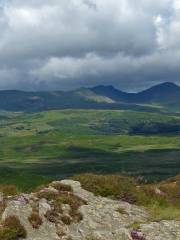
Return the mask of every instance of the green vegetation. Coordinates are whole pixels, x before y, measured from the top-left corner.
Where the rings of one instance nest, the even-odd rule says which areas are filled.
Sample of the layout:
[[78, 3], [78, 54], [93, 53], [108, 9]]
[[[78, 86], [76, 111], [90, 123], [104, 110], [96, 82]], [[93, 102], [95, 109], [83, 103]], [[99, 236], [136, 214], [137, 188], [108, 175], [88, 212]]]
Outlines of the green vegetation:
[[[0, 117], [0, 191], [8, 195], [16, 195], [20, 190], [29, 191], [42, 184], [46, 184], [51, 181], [57, 179], [62, 179], [76, 175], [74, 179], [80, 181], [85, 189], [95, 192], [95, 194], [122, 200], [146, 207], [150, 214], [150, 219], [157, 221], [161, 219], [178, 219], [180, 214], [179, 209], [180, 208], [179, 195], [180, 189], [179, 176], [163, 181], [162, 180], [174, 176], [180, 172], [179, 166], [180, 154], [180, 138], [179, 134], [180, 122], [180, 117], [177, 115], [170, 115], [154, 113], [145, 113], [132, 111], [112, 110], [64, 110], [60, 111], [50, 111], [33, 114], [1, 112]], [[62, 195], [57, 195], [53, 192], [39, 192], [38, 198], [44, 198], [53, 200], [54, 206], [54, 211], [48, 213], [47, 218], [53, 221], [56, 217], [56, 211], [60, 212], [62, 203], [68, 203], [71, 207], [71, 215], [75, 221], [82, 218], [78, 212], [79, 205], [85, 204], [74, 197], [73, 193], [67, 195], [66, 191], [73, 192], [69, 186], [56, 184], [54, 182], [54, 186]], [[39, 227], [40, 223], [37, 212], [33, 212], [29, 219], [34, 227]], [[71, 221], [65, 217], [61, 220], [67, 223]], [[88, 174], [82, 174], [87, 172], [97, 173], [100, 175]], [[125, 214], [124, 209], [119, 209], [120, 214]], [[161, 181], [159, 184], [153, 182]], [[148, 180], [148, 184], [143, 183]], [[124, 176], [128, 175], [132, 177]]]
[[[141, 183], [138, 179], [117, 175], [101, 175], [87, 174], [78, 175], [72, 178], [79, 181], [80, 181], [83, 187], [97, 195], [119, 199], [127, 202], [146, 207], [149, 212], [149, 220], [154, 221], [158, 221], [164, 219], [179, 219], [180, 213], [180, 199], [179, 195], [180, 189], [180, 175], [163, 182], [156, 184], [145, 184]], [[122, 214], [126, 214], [123, 208], [117, 210]]]
[[47, 134], [55, 130], [62, 134], [75, 134], [82, 135], [80, 134], [88, 135], [92, 134], [101, 135], [135, 134], [139, 133], [138, 130], [140, 127], [145, 129], [141, 129], [141, 134], [163, 134], [172, 134], [180, 132], [180, 116], [174, 116], [156, 113], [153, 113], [119, 110], [62, 110], [60, 111], [50, 111], [34, 114], [12, 113], [2, 113], [0, 117], [0, 127], [1, 125], [0, 135], [1, 137], [6, 136], [21, 136], [40, 135]]
[[[178, 115], [170, 115], [154, 113], [145, 113], [132, 111], [116, 110], [62, 110], [60, 111], [50, 111], [32, 114], [3, 112], [0, 113], [0, 180], [0, 184], [10, 184], [17, 185], [20, 190], [30, 191], [35, 187], [39, 185], [48, 183], [53, 179], [59, 179], [86, 172], [90, 172], [106, 174], [123, 174], [135, 176], [141, 176], [150, 181], [158, 181], [179, 174], [180, 139], [179, 135], [180, 119]], [[136, 130], [140, 128], [141, 132]]]
[[1, 184], [0, 187], [0, 192], [4, 194], [6, 196], [13, 196], [18, 194], [19, 192], [18, 188], [16, 187], [18, 186], [7, 184], [9, 185], [3, 184]]
[[[87, 203], [86, 202], [77, 196], [73, 194], [73, 191], [71, 187], [63, 184], [61, 183], [53, 183], [49, 185], [46, 186], [54, 187], [57, 189], [57, 193], [49, 189], [41, 189], [40, 191], [36, 192], [36, 196], [40, 199], [44, 198], [50, 201], [51, 206], [51, 210], [48, 211], [45, 216], [50, 222], [56, 223], [60, 221], [64, 222], [67, 226], [73, 222], [78, 222], [83, 219], [82, 218], [82, 214], [79, 212], [79, 208], [83, 205]], [[40, 222], [38, 218], [37, 210], [36, 208], [31, 216], [30, 215], [29, 221], [34, 224], [34, 228], [38, 227]], [[69, 215], [65, 214], [63, 214], [62, 205], [65, 204], [69, 205], [70, 209], [69, 210]], [[61, 215], [58, 214], [61, 213]]]
[[14, 90], [4, 91], [0, 91], [0, 109], [8, 111], [17, 111], [34, 112], [51, 110], [60, 109], [117, 109], [132, 110], [144, 112], [163, 112], [178, 113], [180, 104], [180, 87], [172, 83], [167, 82], [155, 86], [144, 91], [137, 93], [127, 93], [117, 89], [112, 86], [104, 86], [102, 85], [91, 88], [81, 88], [73, 90], [67, 92], [59, 91], [33, 92], [27, 92]]
[[39, 229], [39, 228], [42, 224], [42, 219], [39, 215], [38, 211], [33, 211], [29, 217], [28, 219], [30, 223], [34, 229]]
[[14, 216], [9, 216], [11, 217], [6, 218], [4, 222], [2, 224], [0, 231], [0, 239], [7, 240], [15, 240], [20, 238], [22, 239], [26, 238], [26, 232], [24, 228], [21, 224], [18, 218]]

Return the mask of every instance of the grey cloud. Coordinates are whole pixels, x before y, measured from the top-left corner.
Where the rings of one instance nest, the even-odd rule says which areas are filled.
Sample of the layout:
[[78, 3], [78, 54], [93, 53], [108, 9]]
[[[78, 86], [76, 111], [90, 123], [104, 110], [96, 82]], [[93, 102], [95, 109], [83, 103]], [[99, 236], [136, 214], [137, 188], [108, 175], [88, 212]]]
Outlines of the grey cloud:
[[91, 0], [84, 0], [85, 5], [86, 4], [91, 8], [95, 10], [97, 9], [97, 6], [95, 2]]
[[131, 0], [60, 0], [27, 0], [25, 1], [19, 0], [0, 1], [0, 88], [41, 89], [48, 89], [59, 88], [69, 89], [81, 86], [89, 86], [99, 84], [113, 84], [124, 89], [135, 90], [163, 81], [171, 81], [180, 82], [178, 78], [180, 71], [178, 67], [180, 59], [180, 7], [177, 0], [141, 0], [137, 1]]

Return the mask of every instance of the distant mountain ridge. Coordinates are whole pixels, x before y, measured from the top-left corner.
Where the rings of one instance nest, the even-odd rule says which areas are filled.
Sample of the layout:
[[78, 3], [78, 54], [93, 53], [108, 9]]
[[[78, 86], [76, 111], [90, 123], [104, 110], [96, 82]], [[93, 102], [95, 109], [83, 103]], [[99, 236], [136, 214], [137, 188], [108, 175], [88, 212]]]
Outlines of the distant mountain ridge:
[[158, 103], [167, 102], [167, 103], [171, 100], [176, 100], [175, 97], [180, 99], [180, 87], [174, 83], [166, 82], [165, 83], [159, 84], [152, 87], [146, 90], [136, 93], [127, 93], [117, 89], [112, 86], [99, 86], [92, 88], [92, 92], [93, 91], [97, 94], [101, 94], [101, 95], [110, 97], [115, 100], [118, 101], [130, 102], [135, 103], [148, 103], [153, 102], [153, 103], [157, 102]]
[[[180, 87], [174, 83], [167, 82], [160, 84], [156, 85], [146, 90], [136, 93], [128, 93], [117, 89], [112, 86], [107, 86], [101, 85], [90, 88], [81, 88], [66, 92], [62, 91], [30, 92], [21, 91], [17, 90], [4, 90], [0, 91], [0, 109], [8, 111], [23, 111], [32, 112], [49, 110], [54, 109], [70, 109], [68, 108], [76, 109], [80, 108], [85, 109], [129, 109], [146, 110], [144, 105], [158, 105], [171, 107], [175, 107], [180, 109]], [[151, 108], [149, 109], [146, 106], [147, 110], [151, 110]]]

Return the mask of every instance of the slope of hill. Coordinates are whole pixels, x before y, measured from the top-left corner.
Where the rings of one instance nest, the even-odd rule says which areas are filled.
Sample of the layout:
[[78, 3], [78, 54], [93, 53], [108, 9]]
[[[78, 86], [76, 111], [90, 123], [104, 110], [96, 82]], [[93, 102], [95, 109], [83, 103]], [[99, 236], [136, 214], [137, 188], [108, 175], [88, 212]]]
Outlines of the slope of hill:
[[84, 88], [80, 88], [73, 91], [72, 90], [72, 94], [76, 95], [76, 96], [80, 95], [79, 96], [86, 100], [91, 101], [98, 103], [107, 103], [105, 104], [111, 103], [115, 103], [115, 101], [109, 97], [101, 95], [102, 94], [96, 94], [95, 91], [94, 91], [90, 89]]
[[160, 84], [138, 93], [126, 93], [116, 89], [112, 86], [99, 86], [92, 88], [92, 91], [103, 96], [109, 97], [114, 100], [119, 102], [136, 103], [136, 104], [141, 103], [147, 104], [149, 103], [153, 103], [165, 105], [170, 105], [175, 104], [175, 105], [179, 104], [180, 107], [180, 87], [177, 85], [173, 83], [167, 82]]
[[167, 178], [175, 175], [179, 173], [180, 140], [178, 132], [180, 131], [180, 118], [176, 116], [170, 116], [163, 114], [115, 110], [57, 110], [30, 114], [24, 113], [16, 113], [4, 112], [0, 113], [0, 173], [0, 183], [17, 184], [19, 188], [29, 189], [49, 179], [60, 179], [80, 173], [85, 172], [90, 172], [106, 174], [127, 172], [127, 174], [137, 176], [142, 176], [149, 181], [155, 181]]
[[163, 106], [168, 107], [172, 109], [178, 110], [180, 107], [180, 87], [172, 83], [164, 83], [138, 93], [127, 93], [114, 88], [113, 86], [97, 86], [93, 88], [82, 88], [67, 92], [61, 91], [37, 92], [27, 92], [14, 90], [4, 91], [0, 91], [0, 109], [8, 111], [21, 111], [32, 112], [49, 110], [54, 109], [121, 109], [130, 109], [132, 110], [152, 112], [164, 111]]
[[111, 99], [105, 96], [98, 95], [89, 89], [83, 88], [81, 89], [77, 89], [73, 91], [65, 92], [61, 91], [43, 92], [27, 92], [14, 90], [8, 91], [0, 91], [0, 109], [8, 111], [18, 111], [35, 112], [56, 109], [95, 109], [113, 108], [117, 109], [121, 107]]
[[[8, 196], [0, 193], [0, 240], [6, 240], [23, 239], [30, 240], [34, 239], [39, 240], [55, 240], [59, 239], [70, 240], [105, 240], [109, 239], [114, 240], [142, 240], [157, 239], [162, 240], [166, 239], [171, 240], [179, 239], [179, 230], [180, 226], [178, 205], [167, 201], [168, 196], [164, 196], [159, 189], [140, 184], [139, 189], [137, 189], [136, 180], [122, 176], [98, 176], [91, 175], [87, 176], [82, 176], [81, 179], [85, 179], [91, 177], [92, 179], [85, 184], [94, 184], [90, 191], [99, 190], [100, 195], [105, 195], [106, 197], [97, 196], [83, 188], [79, 181], [67, 180], [53, 182], [40, 187], [30, 194], [20, 194]], [[151, 212], [151, 208], [156, 209], [155, 215]], [[115, 195], [115, 199], [109, 198]], [[109, 178], [110, 183], [106, 182]], [[98, 178], [101, 181], [97, 182]], [[109, 194], [112, 190], [112, 195]]]
[[108, 97], [112, 99], [117, 102], [129, 102], [131, 98], [135, 95], [137, 94], [135, 94], [127, 93], [117, 89], [112, 86], [108, 86], [98, 85], [100, 86], [96, 86], [90, 89], [92, 90], [92, 91], [99, 95]]
[[153, 103], [169, 104], [179, 102], [180, 104], [180, 87], [173, 83], [165, 82], [167, 83], [160, 84], [155, 86], [151, 88], [141, 92], [136, 95], [136, 101], [139, 102], [149, 102]]
[[54, 92], [34, 92], [12, 91], [1, 91], [0, 94], [0, 109], [11, 111], [39, 111], [51, 109], [77, 108], [84, 108], [93, 107], [93, 105], [94, 101], [90, 101], [87, 99], [80, 95], [75, 92], [64, 92], [60, 91]]

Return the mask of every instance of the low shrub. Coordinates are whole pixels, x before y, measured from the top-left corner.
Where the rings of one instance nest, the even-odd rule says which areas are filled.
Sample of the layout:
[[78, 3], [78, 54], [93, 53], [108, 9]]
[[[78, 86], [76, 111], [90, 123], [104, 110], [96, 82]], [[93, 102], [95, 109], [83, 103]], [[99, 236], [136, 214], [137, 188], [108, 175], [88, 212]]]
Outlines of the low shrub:
[[47, 191], [49, 190], [45, 191], [41, 191], [37, 193], [37, 197], [41, 199], [43, 199], [43, 198], [49, 201], [54, 200], [57, 198], [58, 194], [52, 191]]
[[6, 205], [5, 201], [4, 201], [0, 203], [0, 219], [5, 209]]
[[126, 201], [130, 203], [136, 203], [137, 201], [137, 192], [136, 181], [132, 178], [124, 176], [114, 175], [103, 175], [88, 174], [84, 174], [73, 177], [73, 179], [81, 182], [83, 188], [94, 193], [95, 195], [99, 195], [105, 197], [110, 197], [110, 196], [114, 198], [119, 199]]
[[[56, 194], [56, 198], [52, 200], [51, 205], [51, 210], [47, 212], [45, 216], [49, 221], [54, 223], [59, 221], [60, 220], [64, 222], [64, 223], [68, 225], [72, 222], [78, 222], [82, 220], [82, 216], [80, 212], [78, 211], [80, 206], [84, 204], [86, 204], [86, 202], [76, 196], [71, 192], [61, 191], [57, 196]], [[69, 212], [69, 216], [63, 213], [62, 205], [65, 204], [66, 204], [70, 206]]]
[[57, 199], [56, 199], [54, 203], [54, 207], [57, 211], [58, 209], [62, 210], [61, 206], [63, 205], [61, 204], [66, 204], [70, 206], [70, 211], [69, 213], [72, 219], [71, 218], [71, 223], [72, 221], [77, 222], [81, 221], [83, 217], [81, 213], [78, 211], [79, 207], [85, 204], [86, 204], [86, 202], [80, 198], [76, 196], [72, 193], [65, 192], [61, 192]]
[[69, 185], [64, 184], [59, 182], [55, 182], [50, 185], [55, 188], [57, 190], [61, 192], [63, 191], [72, 192], [73, 192], [73, 190], [71, 186]]
[[31, 224], [33, 228], [38, 229], [42, 224], [42, 218], [40, 217], [38, 212], [33, 211], [29, 217], [28, 219]]
[[27, 234], [25, 229], [24, 228], [21, 224], [19, 220], [16, 216], [10, 216], [5, 219], [6, 220], [2, 223], [2, 227], [0, 229], [0, 239], [5, 240], [16, 240], [20, 238], [26, 238]]
[[70, 205], [71, 209], [74, 210], [78, 210], [78, 208], [82, 205], [87, 203], [80, 198], [72, 193], [70, 193], [62, 192], [62, 194], [61, 192], [55, 202], [55, 204], [66, 204]]
[[9, 196], [13, 196], [18, 194], [19, 192], [18, 188], [14, 185], [12, 185], [0, 184], [0, 193], [1, 191], [4, 195]]
[[69, 217], [71, 216], [63, 215], [61, 217], [62, 222], [67, 225], [70, 225], [72, 221], [73, 220]]
[[127, 215], [127, 211], [123, 208], [118, 208], [118, 210], [117, 210], [120, 214], [125, 215]]
[[[84, 174], [77, 175], [72, 179], [79, 181], [82, 185], [83, 188], [94, 193], [95, 195], [99, 195], [105, 197], [110, 197], [115, 199], [119, 199], [127, 202], [146, 207], [149, 213], [151, 221], [158, 221], [162, 219], [166, 220], [175, 219], [179, 220], [180, 212], [180, 175], [162, 182], [154, 184], [145, 184], [137, 182], [136, 179], [129, 177], [125, 176], [113, 175], [106, 175]], [[159, 189], [160, 193], [157, 193], [156, 189]]]
[[59, 213], [54, 209], [47, 211], [45, 215], [46, 218], [49, 222], [56, 223], [58, 218], [59, 218]]

